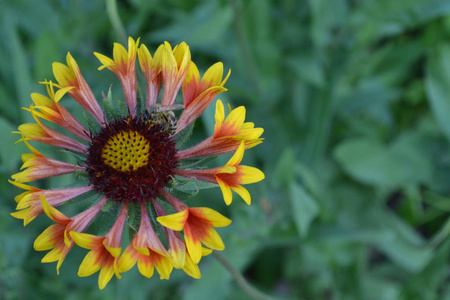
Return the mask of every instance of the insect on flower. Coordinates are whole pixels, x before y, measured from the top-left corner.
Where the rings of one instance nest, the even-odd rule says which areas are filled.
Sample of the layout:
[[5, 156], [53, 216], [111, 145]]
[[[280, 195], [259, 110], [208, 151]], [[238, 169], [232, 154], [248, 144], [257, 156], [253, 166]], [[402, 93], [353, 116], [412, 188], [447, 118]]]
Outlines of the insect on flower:
[[150, 126], [157, 124], [161, 125], [164, 131], [167, 131], [170, 135], [174, 135], [178, 127], [178, 121], [173, 111], [176, 110], [180, 110], [184, 109], [184, 105], [178, 104], [167, 106], [162, 106], [159, 104], [154, 104], [147, 109], [142, 112], [140, 116], [141, 120], [146, 123]]

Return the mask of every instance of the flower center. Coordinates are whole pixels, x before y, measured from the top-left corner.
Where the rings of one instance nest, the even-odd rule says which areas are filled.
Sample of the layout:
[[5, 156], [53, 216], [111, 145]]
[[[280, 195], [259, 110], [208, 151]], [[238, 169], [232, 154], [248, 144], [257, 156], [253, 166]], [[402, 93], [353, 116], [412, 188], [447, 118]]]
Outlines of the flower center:
[[96, 191], [117, 202], [142, 202], [158, 196], [161, 189], [165, 187], [174, 174], [178, 164], [176, 156], [177, 152], [174, 141], [170, 133], [165, 129], [164, 124], [146, 121], [139, 117], [128, 117], [117, 120], [105, 125], [98, 134], [91, 136], [91, 142], [85, 162], [89, 181]]
[[146, 138], [138, 132], [134, 131], [122, 131], [110, 138], [103, 147], [101, 156], [105, 164], [121, 172], [134, 171], [148, 164], [150, 145]]

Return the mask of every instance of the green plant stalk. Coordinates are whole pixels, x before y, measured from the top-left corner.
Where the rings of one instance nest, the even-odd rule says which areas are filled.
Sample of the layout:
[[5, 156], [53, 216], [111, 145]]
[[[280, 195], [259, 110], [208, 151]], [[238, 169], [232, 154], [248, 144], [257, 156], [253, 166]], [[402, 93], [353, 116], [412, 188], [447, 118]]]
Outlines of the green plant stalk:
[[114, 30], [118, 38], [121, 42], [122, 44], [126, 44], [127, 42], [127, 35], [124, 27], [119, 15], [117, 7], [117, 3], [116, 0], [106, 0], [106, 6], [107, 14], [112, 24]]
[[279, 299], [265, 294], [261, 292], [252, 286], [244, 277], [226, 258], [216, 251], [213, 251], [212, 254], [227, 270], [230, 274], [236, 281], [239, 285], [252, 299], [259, 300], [277, 300]]

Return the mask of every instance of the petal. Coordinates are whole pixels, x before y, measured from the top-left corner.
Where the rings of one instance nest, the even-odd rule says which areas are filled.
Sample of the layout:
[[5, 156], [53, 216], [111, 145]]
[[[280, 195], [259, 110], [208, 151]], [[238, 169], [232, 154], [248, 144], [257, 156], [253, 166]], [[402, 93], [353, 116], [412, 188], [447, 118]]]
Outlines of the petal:
[[183, 268], [183, 271], [188, 275], [196, 279], [200, 279], [201, 278], [201, 274], [197, 264], [194, 263], [192, 259], [188, 255], [186, 258], [186, 262]]
[[207, 86], [208, 87], [214, 86], [218, 86], [221, 84], [223, 73], [223, 63], [221, 62], [217, 62], [219, 63], [216, 63], [207, 70], [203, 76], [201, 81], [201, 85], [205, 90]]
[[54, 248], [44, 256], [41, 260], [42, 263], [49, 263], [57, 261], [61, 258], [62, 250], [61, 248]]
[[114, 257], [119, 257], [121, 252], [121, 248], [117, 248], [109, 247], [105, 244], [106, 238], [103, 242], [104, 246], [109, 253]]
[[63, 64], [58, 62], [54, 62], [52, 65], [53, 73], [55, 78], [62, 87], [72, 86], [73, 83], [76, 82], [76, 78], [75, 78], [74, 74], [69, 67]]
[[102, 267], [99, 276], [98, 281], [98, 285], [101, 290], [105, 288], [108, 283], [111, 279], [114, 274], [114, 266], [112, 263], [106, 264], [106, 265]]
[[226, 117], [225, 122], [230, 127], [234, 130], [238, 130], [243, 125], [245, 120], [246, 110], [244, 106], [240, 106], [231, 111], [229, 115]]
[[119, 65], [127, 62], [128, 60], [128, 53], [124, 46], [119, 43], [114, 43], [113, 50], [113, 57], [115, 64], [117, 64]]
[[226, 166], [237, 166], [242, 160], [244, 153], [245, 145], [243, 141], [242, 140], [238, 148], [234, 154], [231, 158], [227, 163]]
[[217, 169], [220, 169], [216, 172], [214, 173], [217, 174], [223, 173], [230, 174], [235, 174], [237, 171], [237, 167], [233, 166], [229, 166], [227, 165], [225, 166]]
[[118, 267], [118, 271], [121, 273], [127, 272], [129, 270], [135, 265], [138, 259], [139, 254], [137, 252], [134, 248], [132, 244], [130, 244], [125, 250], [120, 257]]
[[185, 244], [181, 239], [177, 237], [175, 232], [171, 230], [167, 229], [166, 232], [167, 232], [167, 236], [169, 247], [169, 254], [170, 254], [173, 266], [178, 269], [183, 268], [184, 264], [185, 264], [186, 254], [186, 248]]
[[234, 187], [230, 188], [235, 192], [238, 193], [245, 202], [249, 205], [251, 204], [251, 198], [250, 194], [247, 189], [241, 186], [237, 186], [239, 187]]
[[101, 70], [105, 68], [108, 68], [115, 65], [114, 61], [110, 58], [102, 54], [95, 52], [94, 53], [94, 54], [99, 60], [102, 64], [103, 65], [99, 67], [98, 70]]
[[66, 224], [70, 222], [70, 218], [67, 217], [62, 213], [55, 208], [49, 205], [49, 204], [43, 195], [40, 195], [41, 204], [45, 214], [53, 221], [56, 223], [61, 223]]
[[105, 238], [89, 234], [76, 232], [74, 231], [70, 231], [70, 235], [74, 241], [77, 245], [83, 248], [90, 249], [92, 249], [102, 243]]
[[160, 224], [166, 227], [176, 231], [182, 231], [184, 227], [189, 214], [188, 210], [184, 210], [186, 211], [179, 212], [174, 214], [163, 216], [158, 217], [157, 220]]
[[223, 122], [225, 118], [224, 107], [224, 106], [221, 100], [219, 98], [216, 103], [215, 118], [215, 120], [216, 126], [220, 126]]
[[203, 207], [201, 208], [189, 208], [189, 210], [190, 214], [194, 215], [199, 218], [203, 219], [208, 220], [208, 223], [213, 227], [224, 227], [229, 225], [232, 221], [224, 216], [218, 212], [210, 208]]
[[44, 130], [37, 124], [31, 123], [27, 123], [19, 126], [18, 129], [21, 133], [27, 137], [32, 138], [36, 138], [43, 137], [47, 136]]
[[227, 186], [225, 182], [216, 177], [218, 183], [223, 195], [226, 205], [230, 205], [232, 202], [232, 193], [230, 187]]
[[170, 275], [173, 269], [173, 265], [170, 259], [166, 257], [162, 256], [160, 256], [159, 260], [155, 263], [155, 267], [160, 275], [160, 279], [169, 279], [170, 277]]
[[239, 182], [242, 184], [248, 184], [258, 182], [264, 179], [265, 177], [264, 173], [258, 169], [253, 167], [247, 166], [238, 166], [238, 173], [240, 173], [241, 174]]
[[46, 229], [38, 236], [34, 242], [34, 246], [33, 246], [36, 251], [44, 251], [49, 250], [54, 248], [58, 241], [57, 240], [58, 236], [63, 237], [63, 232], [65, 228], [66, 227], [59, 224], [55, 224], [50, 226]]
[[198, 236], [195, 236], [194, 232], [191, 230], [191, 226], [186, 226], [184, 231], [185, 235], [185, 240], [187, 249], [190, 257], [191, 257], [193, 262], [197, 264], [200, 260], [202, 256], [202, 249], [201, 242]]
[[189, 47], [185, 42], [182, 42], [174, 48], [173, 52], [176, 62], [177, 60], [178, 69], [181, 71], [185, 69], [189, 66], [189, 64], [191, 57]]
[[102, 254], [98, 251], [90, 251], [85, 257], [82, 262], [79, 268], [78, 272], [78, 276], [80, 277], [84, 277], [89, 276], [97, 272], [102, 266], [102, 260], [100, 256]]
[[[207, 247], [214, 250], [218, 250], [221, 251], [225, 249], [224, 243], [223, 242], [220, 236], [217, 232], [216, 230], [211, 227], [211, 228], [208, 229], [207, 234], [202, 240], [202, 243]], [[194, 258], [193, 261], [195, 262]]]
[[26, 221], [28, 216], [29, 210], [29, 208], [28, 208], [16, 212], [10, 213], [11, 216], [18, 219], [23, 219], [24, 221], [24, 226], [25, 226], [32, 220]]
[[150, 278], [153, 276], [154, 272], [154, 266], [150, 259], [142, 259], [138, 261], [138, 269], [140, 273], [144, 276], [148, 278]]
[[207, 248], [202, 248], [202, 256], [206, 256], [212, 253], [212, 250]]
[[39, 93], [32, 93], [31, 96], [32, 100], [36, 106], [52, 107], [54, 104], [54, 103], [51, 99], [46, 96]]

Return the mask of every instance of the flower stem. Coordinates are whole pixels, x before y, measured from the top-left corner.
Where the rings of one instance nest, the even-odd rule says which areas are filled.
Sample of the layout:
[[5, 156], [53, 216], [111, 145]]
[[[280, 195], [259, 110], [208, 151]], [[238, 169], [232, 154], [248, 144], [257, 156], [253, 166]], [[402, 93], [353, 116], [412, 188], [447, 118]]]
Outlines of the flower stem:
[[126, 44], [127, 40], [127, 35], [124, 27], [119, 15], [117, 7], [117, 3], [116, 0], [106, 0], [106, 7], [107, 13], [116, 34], [121, 43]]
[[236, 281], [239, 285], [252, 299], [261, 300], [276, 300], [279, 299], [265, 294], [258, 290], [249, 283], [245, 278], [228, 260], [217, 251], [213, 251], [212, 254], [227, 270], [230, 274]]

